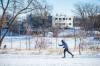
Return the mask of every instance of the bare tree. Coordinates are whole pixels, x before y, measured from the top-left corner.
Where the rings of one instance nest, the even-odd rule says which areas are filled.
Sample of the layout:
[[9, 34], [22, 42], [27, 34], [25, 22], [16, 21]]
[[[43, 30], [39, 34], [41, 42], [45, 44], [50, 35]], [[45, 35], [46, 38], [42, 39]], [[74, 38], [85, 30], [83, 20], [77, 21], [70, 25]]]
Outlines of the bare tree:
[[[94, 30], [94, 24], [96, 21], [96, 17], [98, 14], [99, 12], [100, 14], [100, 9], [99, 5], [98, 5], [94, 3], [85, 3], [77, 2], [79, 3], [75, 4], [75, 12], [79, 17], [80, 15], [81, 20], [80, 21], [81, 28], [82, 26], [84, 30]], [[81, 31], [79, 36], [80, 40], [81, 41], [79, 42], [84, 41], [81, 39], [84, 39], [82, 38], [86, 36], [86, 33], [82, 32]], [[80, 43], [79, 46], [79, 54], [81, 54], [81, 48], [82, 44]]]
[[89, 29], [94, 28], [94, 24], [96, 20], [95, 19], [95, 15], [96, 17], [99, 12], [100, 12], [100, 8], [97, 4], [91, 3], [78, 3], [76, 4], [75, 5], [75, 13], [79, 16], [81, 17], [81, 26], [85, 27], [83, 28], [85, 29]]
[[32, 11], [37, 9], [41, 9], [42, 5], [41, 6], [41, 1], [37, 0], [22, 0], [24, 1], [20, 0], [0, 0], [0, 7], [1, 5], [0, 9], [2, 9], [1, 12], [2, 10], [1, 14], [2, 12], [0, 20], [0, 31], [2, 29], [2, 25], [4, 17], [4, 16], [7, 12], [11, 14], [12, 15], [14, 15], [7, 21], [9, 22], [8, 27], [8, 28], [4, 34], [0, 37], [0, 48], [2, 44], [2, 42], [8, 31], [8, 30], [12, 25], [12, 23], [14, 23], [16, 18], [20, 15], [28, 14], [29, 12], [33, 12]]

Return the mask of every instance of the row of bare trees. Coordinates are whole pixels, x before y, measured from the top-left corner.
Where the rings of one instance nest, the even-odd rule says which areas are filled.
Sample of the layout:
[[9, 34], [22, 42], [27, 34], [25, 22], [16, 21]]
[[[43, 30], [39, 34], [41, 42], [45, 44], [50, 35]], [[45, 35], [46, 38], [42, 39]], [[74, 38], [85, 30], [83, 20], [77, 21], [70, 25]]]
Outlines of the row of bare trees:
[[16, 23], [14, 23], [18, 21], [14, 21], [20, 16], [23, 16], [33, 12], [34, 13], [39, 11], [39, 12], [46, 6], [43, 5], [44, 1], [42, 0], [0, 0], [0, 16], [1, 14], [0, 23], [0, 32], [2, 30], [5, 16], [8, 12], [11, 16], [7, 21], [8, 23], [7, 28], [8, 28], [3, 35], [0, 35], [0, 47], [1, 47], [3, 40], [9, 30], [8, 29], [12, 27], [13, 24], [17, 24]]
[[[79, 2], [75, 4], [75, 11], [74, 11], [80, 18], [80, 25], [86, 30], [94, 30], [94, 24], [95, 26], [97, 22], [98, 23], [100, 24], [99, 20], [100, 18], [99, 19], [100, 11], [100, 6], [98, 4], [94, 3], [83, 3]], [[98, 28], [97, 26], [96, 28]]]
[[[82, 27], [83, 30], [82, 31], [79, 32], [81, 33], [77, 36], [75, 35], [75, 44], [76, 42], [76, 37], [77, 37], [80, 39], [79, 50], [79, 54], [81, 54], [82, 46], [81, 48], [82, 44], [81, 42], [83, 42], [83, 38], [87, 37], [86, 36], [86, 32], [87, 30], [94, 31], [97, 29], [98, 30], [100, 30], [100, 27], [97, 25], [100, 25], [100, 5], [96, 3], [84, 2], [79, 2], [74, 5], [75, 6], [75, 10], [74, 11], [78, 18], [77, 19], [79, 20], [76, 20], [80, 23], [78, 23], [79, 25], [78, 26]], [[81, 32], [83, 31], [84, 30], [84, 32]], [[76, 47], [76, 44], [75, 45]]]

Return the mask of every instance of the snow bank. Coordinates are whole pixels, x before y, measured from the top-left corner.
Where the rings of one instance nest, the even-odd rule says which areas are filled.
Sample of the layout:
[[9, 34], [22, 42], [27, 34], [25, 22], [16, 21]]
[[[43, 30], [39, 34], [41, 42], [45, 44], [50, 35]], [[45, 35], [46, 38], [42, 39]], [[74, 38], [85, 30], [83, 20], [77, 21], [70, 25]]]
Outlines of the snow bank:
[[61, 56], [57, 55], [52, 55], [54, 56], [48, 55], [18, 55], [4, 54], [5, 55], [0, 55], [0, 66], [100, 66], [99, 62], [100, 64], [100, 58], [94, 58], [80, 57], [71, 58], [69, 57], [65, 58], [61, 58]]

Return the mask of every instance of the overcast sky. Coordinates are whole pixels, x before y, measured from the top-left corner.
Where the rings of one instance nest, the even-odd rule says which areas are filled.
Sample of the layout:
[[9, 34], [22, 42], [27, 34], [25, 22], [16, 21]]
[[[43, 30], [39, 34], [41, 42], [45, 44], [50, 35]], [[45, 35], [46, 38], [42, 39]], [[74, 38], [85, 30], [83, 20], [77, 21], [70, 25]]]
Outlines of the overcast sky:
[[73, 12], [72, 11], [74, 8], [74, 4], [79, 2], [83, 2], [81, 3], [85, 2], [96, 3], [100, 3], [99, 0], [47, 0], [48, 4], [52, 5], [53, 7], [52, 13], [53, 15], [58, 14], [65, 14], [69, 16], [73, 16]]

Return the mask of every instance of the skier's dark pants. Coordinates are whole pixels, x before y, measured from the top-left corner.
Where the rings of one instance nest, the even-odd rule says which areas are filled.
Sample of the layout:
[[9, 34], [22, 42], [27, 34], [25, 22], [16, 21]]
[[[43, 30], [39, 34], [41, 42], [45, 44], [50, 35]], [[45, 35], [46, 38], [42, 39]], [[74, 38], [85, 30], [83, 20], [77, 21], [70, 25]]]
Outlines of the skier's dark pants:
[[74, 56], [73, 55], [66, 47], [64, 50], [64, 57], [66, 57], [66, 50], [70, 55]]

